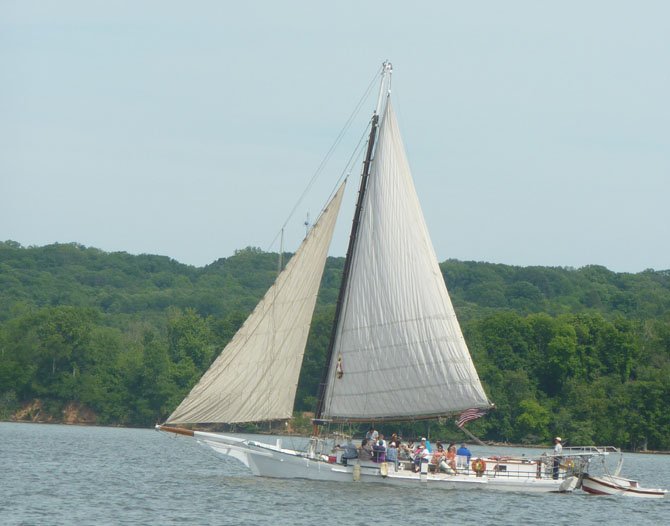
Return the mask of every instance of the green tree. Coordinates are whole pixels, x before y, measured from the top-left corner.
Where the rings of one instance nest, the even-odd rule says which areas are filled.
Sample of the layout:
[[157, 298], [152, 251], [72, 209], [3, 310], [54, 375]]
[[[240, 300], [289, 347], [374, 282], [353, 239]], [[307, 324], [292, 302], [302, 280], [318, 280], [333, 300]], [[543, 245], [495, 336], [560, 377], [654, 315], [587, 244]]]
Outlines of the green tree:
[[183, 311], [176, 309], [169, 309], [167, 330], [170, 356], [173, 362], [178, 363], [189, 359], [198, 371], [204, 371], [210, 364], [214, 355], [214, 337], [205, 320], [198, 315], [194, 309], [187, 309]]
[[549, 434], [550, 412], [535, 399], [524, 399], [519, 404], [520, 413], [516, 420], [517, 433], [523, 442], [536, 443], [549, 439]]

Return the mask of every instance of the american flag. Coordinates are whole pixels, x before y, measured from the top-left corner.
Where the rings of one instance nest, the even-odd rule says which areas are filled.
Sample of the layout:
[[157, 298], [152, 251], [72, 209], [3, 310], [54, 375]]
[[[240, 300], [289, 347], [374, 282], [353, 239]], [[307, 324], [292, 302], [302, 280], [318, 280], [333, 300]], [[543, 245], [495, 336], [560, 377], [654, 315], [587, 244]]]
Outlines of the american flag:
[[488, 412], [483, 409], [472, 408], [474, 409], [468, 409], [462, 412], [458, 419], [456, 423], [459, 428], [463, 428], [464, 424], [468, 422], [484, 416]]

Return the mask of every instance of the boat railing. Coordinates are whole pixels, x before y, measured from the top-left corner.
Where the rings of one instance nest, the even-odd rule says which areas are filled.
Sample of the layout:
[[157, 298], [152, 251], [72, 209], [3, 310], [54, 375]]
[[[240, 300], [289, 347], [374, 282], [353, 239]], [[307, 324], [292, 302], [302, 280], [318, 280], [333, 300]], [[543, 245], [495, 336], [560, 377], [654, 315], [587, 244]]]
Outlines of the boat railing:
[[611, 454], [619, 454], [621, 450], [613, 446], [580, 446], [578, 447], [564, 447], [561, 453], [557, 455], [552, 454], [549, 456], [562, 456], [560, 457], [571, 456], [575, 457], [582, 456], [605, 456]]

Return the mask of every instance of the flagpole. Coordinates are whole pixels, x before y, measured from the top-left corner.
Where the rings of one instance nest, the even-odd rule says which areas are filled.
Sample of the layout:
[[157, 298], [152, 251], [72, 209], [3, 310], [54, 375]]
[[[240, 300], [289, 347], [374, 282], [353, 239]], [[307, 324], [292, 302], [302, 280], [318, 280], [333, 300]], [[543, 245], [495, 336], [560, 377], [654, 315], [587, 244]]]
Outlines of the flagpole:
[[483, 442], [477, 437], [470, 432], [464, 427], [460, 427], [460, 430], [464, 432], [471, 440], [475, 441], [478, 445], [485, 446], [487, 445]]

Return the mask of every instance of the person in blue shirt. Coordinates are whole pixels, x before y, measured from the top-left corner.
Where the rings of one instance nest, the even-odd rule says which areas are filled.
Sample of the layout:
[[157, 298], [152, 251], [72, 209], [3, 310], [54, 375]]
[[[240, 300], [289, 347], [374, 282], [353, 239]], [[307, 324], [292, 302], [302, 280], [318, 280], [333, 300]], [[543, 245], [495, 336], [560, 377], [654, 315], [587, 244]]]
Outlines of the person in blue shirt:
[[397, 455], [398, 447], [397, 443], [395, 441], [391, 441], [388, 446], [387, 450], [386, 451], [386, 459], [388, 462], [392, 462], [394, 463], [398, 460]]
[[456, 455], [459, 456], [467, 457], [467, 464], [469, 465], [471, 458], [472, 455], [470, 451], [467, 447], [465, 443], [464, 442], [456, 452]]
[[342, 445], [343, 453], [341, 458], [345, 460], [344, 464], [346, 465], [346, 460], [350, 459], [354, 459], [358, 457], [358, 452], [356, 447], [352, 441], [350, 437], [346, 443], [343, 447]]
[[432, 448], [429, 440], [428, 440], [424, 437], [421, 438], [421, 442], [425, 447], [426, 449], [429, 454], [432, 453]]

